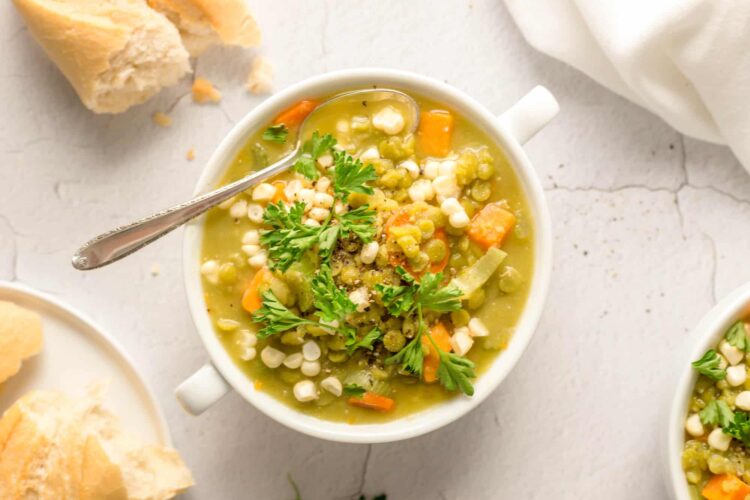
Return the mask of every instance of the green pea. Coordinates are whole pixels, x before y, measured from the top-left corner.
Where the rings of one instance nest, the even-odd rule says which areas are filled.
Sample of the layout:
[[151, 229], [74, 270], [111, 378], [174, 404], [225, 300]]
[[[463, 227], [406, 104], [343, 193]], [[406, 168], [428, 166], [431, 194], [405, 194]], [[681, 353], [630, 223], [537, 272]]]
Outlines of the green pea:
[[459, 327], [466, 326], [470, 319], [470, 315], [467, 310], [462, 309], [460, 310], [451, 312], [451, 321], [455, 327]]
[[420, 249], [416, 239], [413, 236], [407, 235], [397, 238], [397, 243], [402, 250], [405, 255], [409, 258], [414, 258], [420, 253]]
[[398, 352], [404, 347], [406, 340], [404, 335], [401, 331], [397, 330], [389, 330], [383, 338], [383, 343], [385, 348], [390, 352]]
[[430, 259], [428, 255], [424, 252], [420, 252], [413, 258], [409, 259], [409, 263], [413, 270], [417, 272], [421, 272], [426, 269], [427, 265], [430, 263]]
[[512, 293], [518, 290], [523, 282], [522, 274], [516, 269], [510, 266], [506, 266], [500, 274], [498, 282], [499, 288], [502, 292], [507, 294]]
[[346, 349], [346, 342], [343, 336], [339, 334], [331, 335], [326, 338], [326, 343], [329, 350], [334, 351], [341, 351]]
[[439, 208], [432, 206], [428, 206], [424, 211], [422, 217], [429, 220], [433, 222], [435, 228], [442, 228], [446, 226], [447, 222], [447, 217]]
[[485, 293], [483, 288], [480, 288], [474, 292], [468, 299], [468, 303], [467, 304], [468, 308], [473, 310], [477, 309], [483, 305], [485, 301]]
[[401, 331], [406, 338], [413, 338], [417, 331], [417, 325], [414, 319], [410, 317], [404, 319], [401, 329]]
[[298, 382], [302, 379], [302, 373], [298, 370], [293, 370], [286, 368], [282, 368], [280, 371], [280, 377], [283, 382], [287, 384], [292, 385]]
[[394, 189], [398, 187], [401, 180], [406, 173], [405, 169], [392, 169], [392, 170], [385, 172], [380, 178], [378, 182], [382, 186], [390, 189]]
[[348, 354], [344, 351], [330, 351], [327, 356], [330, 361], [334, 363], [340, 363], [344, 362], [349, 359]]
[[299, 330], [292, 330], [285, 333], [281, 335], [280, 342], [284, 345], [289, 345], [296, 346], [304, 344], [304, 334]]
[[494, 166], [490, 163], [479, 163], [477, 175], [479, 179], [484, 180], [489, 180], [494, 176], [495, 170]]
[[489, 182], [483, 181], [477, 181], [473, 183], [471, 191], [471, 196], [475, 201], [479, 202], [483, 202], [489, 199], [491, 194], [491, 186]]
[[425, 246], [424, 251], [427, 255], [430, 261], [434, 263], [442, 262], [445, 258], [447, 254], [447, 246], [445, 242], [441, 240], [437, 239], [433, 239], [428, 242]]
[[219, 278], [222, 283], [227, 284], [234, 284], [237, 280], [237, 269], [234, 263], [230, 262], [225, 262], [227, 263], [222, 264], [219, 270]]
[[452, 253], [449, 259], [449, 263], [451, 267], [458, 269], [462, 268], [466, 263], [466, 259], [464, 255], [460, 253]]
[[352, 265], [346, 265], [342, 270], [340, 276], [341, 281], [346, 284], [353, 284], [359, 277], [359, 272], [356, 266]]
[[417, 222], [417, 226], [421, 233], [422, 239], [428, 239], [432, 237], [435, 231], [435, 225], [433, 221], [429, 219], [422, 219]]

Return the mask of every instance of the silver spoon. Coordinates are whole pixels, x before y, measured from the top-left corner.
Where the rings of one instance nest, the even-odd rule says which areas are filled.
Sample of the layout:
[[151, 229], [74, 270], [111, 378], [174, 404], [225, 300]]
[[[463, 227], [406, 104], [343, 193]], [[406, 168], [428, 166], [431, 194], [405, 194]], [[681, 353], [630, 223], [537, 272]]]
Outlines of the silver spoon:
[[410, 115], [407, 119], [411, 132], [415, 132], [419, 119], [419, 108], [414, 99], [402, 92], [390, 89], [363, 89], [339, 94], [319, 105], [303, 122], [300, 126], [294, 149], [284, 158], [265, 168], [196, 198], [98, 236], [83, 245], [72, 257], [72, 266], [79, 270], [90, 270], [104, 266], [122, 258], [140, 249], [224, 201], [244, 191], [258, 183], [287, 169], [293, 164], [300, 150], [303, 137], [307, 137], [305, 127], [311, 117], [323, 109], [342, 100], [355, 98], [370, 102], [376, 101], [391, 100], [405, 104]]

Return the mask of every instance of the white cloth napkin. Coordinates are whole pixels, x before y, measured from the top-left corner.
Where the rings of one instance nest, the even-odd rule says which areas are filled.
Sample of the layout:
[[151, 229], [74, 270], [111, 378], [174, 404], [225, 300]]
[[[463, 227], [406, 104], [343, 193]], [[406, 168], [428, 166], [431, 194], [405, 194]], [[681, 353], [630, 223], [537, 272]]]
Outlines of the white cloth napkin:
[[742, 164], [750, 171], [750, 0], [505, 0], [507, 7], [529, 43], [538, 50], [572, 65], [605, 86], [656, 114], [682, 133], [707, 141], [729, 145]]

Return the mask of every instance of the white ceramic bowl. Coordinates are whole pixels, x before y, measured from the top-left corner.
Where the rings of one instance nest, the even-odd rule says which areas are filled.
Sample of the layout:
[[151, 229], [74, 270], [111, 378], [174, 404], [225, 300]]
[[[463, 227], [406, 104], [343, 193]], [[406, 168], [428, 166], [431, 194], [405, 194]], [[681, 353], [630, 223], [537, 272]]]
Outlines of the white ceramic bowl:
[[690, 348], [679, 358], [683, 364], [677, 388], [668, 414], [666, 448], [664, 460], [667, 470], [665, 475], [672, 498], [679, 500], [691, 500], [688, 490], [687, 483], [681, 464], [681, 455], [685, 441], [684, 428], [688, 410], [688, 403], [699, 374], [691, 367], [691, 362], [698, 359], [708, 350], [718, 345], [729, 327], [737, 321], [750, 316], [750, 282], [729, 294], [705, 315], [690, 335]]
[[184, 244], [184, 272], [189, 303], [194, 321], [211, 361], [177, 388], [176, 394], [185, 409], [194, 414], [199, 414], [214, 403], [231, 388], [240, 393], [248, 402], [278, 422], [311, 436], [342, 442], [369, 443], [394, 441], [421, 435], [450, 423], [480, 404], [501, 382], [517, 362], [535, 331], [547, 294], [551, 268], [551, 234], [549, 214], [542, 187], [532, 166], [521, 146], [556, 115], [559, 108], [553, 96], [542, 87], [535, 88], [501, 116], [496, 116], [467, 95], [439, 81], [408, 72], [379, 69], [360, 69], [335, 72], [308, 79], [286, 89], [271, 97], [244, 117], [221, 143], [209, 161], [198, 182], [196, 195], [214, 187], [247, 139], [251, 134], [271, 121], [279, 112], [302, 98], [328, 95], [344, 90], [375, 85], [411, 91], [445, 104], [467, 117], [501, 146], [520, 179], [535, 225], [535, 250], [534, 275], [527, 303], [508, 348], [498, 356], [489, 370], [476, 380], [474, 397], [458, 397], [415, 414], [384, 424], [352, 425], [321, 420], [296, 411], [263, 392], [255, 389], [252, 382], [235, 365], [217, 338], [205, 308], [199, 269], [203, 221], [201, 217], [186, 226]]

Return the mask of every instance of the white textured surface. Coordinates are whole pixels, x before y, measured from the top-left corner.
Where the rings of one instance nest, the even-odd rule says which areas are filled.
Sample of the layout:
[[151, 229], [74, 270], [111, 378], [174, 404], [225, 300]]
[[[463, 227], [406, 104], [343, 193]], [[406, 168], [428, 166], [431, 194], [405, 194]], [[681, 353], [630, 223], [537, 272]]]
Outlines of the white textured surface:
[[[73, 250], [92, 235], [189, 197], [202, 164], [231, 125], [260, 100], [241, 88], [252, 52], [210, 52], [199, 60], [197, 74], [214, 79], [226, 97], [219, 106], [196, 107], [186, 95], [188, 82], [121, 116], [94, 116], [84, 110], [67, 84], [32, 41], [9, 2], [0, 5], [0, 94], [3, 104], [0, 126], [0, 278], [15, 279], [53, 294], [82, 309], [118, 337], [151, 382], [169, 420], [175, 441], [199, 481], [189, 499], [292, 499], [287, 472], [297, 480], [305, 500], [347, 498], [386, 491], [390, 500], [431, 498], [598, 499], [664, 499], [658, 457], [661, 404], [671, 392], [675, 358], [689, 330], [716, 299], [750, 278], [746, 252], [750, 244], [750, 179], [726, 149], [684, 139], [658, 119], [602, 89], [578, 73], [527, 48], [499, 1], [440, 2], [428, 1], [307, 2], [253, 1], [265, 38], [264, 52], [275, 63], [277, 88], [328, 70], [369, 65], [408, 69], [444, 79], [499, 113], [534, 85], [544, 84], [558, 97], [563, 111], [528, 147], [549, 195], [556, 242], [555, 272], [549, 302], [539, 330], [522, 361], [498, 391], [477, 410], [446, 429], [407, 442], [369, 447], [325, 443], [285, 429], [231, 395], [198, 419], [187, 416], [173, 398], [172, 389], [206, 360], [190, 321], [182, 286], [179, 231], [112, 267], [89, 273], [76, 273], [68, 263]], [[150, 113], [173, 107], [174, 126], [162, 130], [151, 123]], [[197, 158], [188, 163], [184, 153], [195, 146]], [[151, 276], [152, 263], [159, 263], [162, 274]]]

